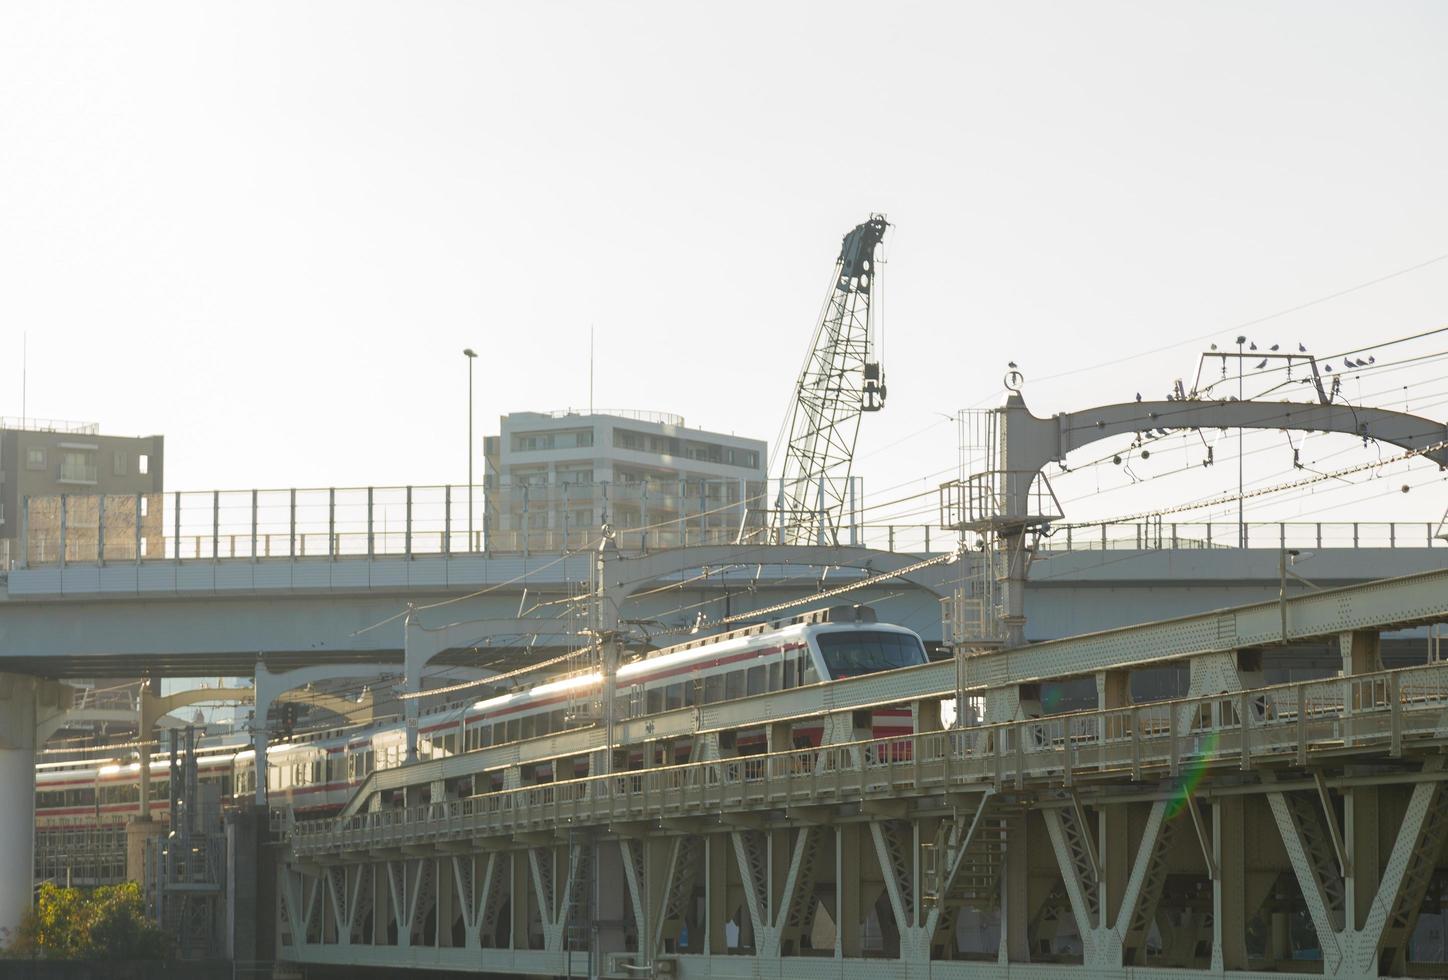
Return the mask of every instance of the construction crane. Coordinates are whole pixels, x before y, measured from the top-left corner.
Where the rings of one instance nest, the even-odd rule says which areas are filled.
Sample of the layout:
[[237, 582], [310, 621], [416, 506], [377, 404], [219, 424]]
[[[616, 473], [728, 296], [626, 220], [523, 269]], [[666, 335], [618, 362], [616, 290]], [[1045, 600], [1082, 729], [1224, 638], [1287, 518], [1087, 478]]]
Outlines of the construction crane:
[[849, 494], [851, 465], [862, 413], [878, 411], [885, 404], [886, 388], [876, 351], [876, 326], [872, 300], [879, 290], [879, 270], [875, 255], [888, 226], [884, 215], [874, 214], [844, 236], [825, 303], [787, 413], [788, 439], [784, 449], [773, 523], [775, 541], [784, 544], [838, 544], [838, 532]]

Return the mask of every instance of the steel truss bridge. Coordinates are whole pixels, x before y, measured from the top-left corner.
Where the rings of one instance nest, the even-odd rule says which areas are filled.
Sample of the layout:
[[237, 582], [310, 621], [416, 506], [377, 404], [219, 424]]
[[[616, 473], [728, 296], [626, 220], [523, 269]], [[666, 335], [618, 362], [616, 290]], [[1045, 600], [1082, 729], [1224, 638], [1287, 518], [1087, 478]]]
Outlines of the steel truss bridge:
[[[846, 978], [913, 977], [1174, 977], [1319, 972], [1330, 976], [1445, 975], [1448, 965], [1427, 927], [1442, 924], [1447, 829], [1448, 663], [1382, 670], [1380, 635], [1448, 620], [1448, 570], [1354, 586], [995, 652], [969, 653], [918, 668], [691, 708], [620, 724], [614, 741], [652, 761], [686, 739], [691, 763], [618, 771], [628, 761], [594, 728], [375, 773], [339, 819], [289, 824], [278, 867], [277, 936], [282, 958], [298, 963], [551, 975]], [[1272, 687], [1261, 679], [1274, 657], [1327, 640], [1341, 653], [1339, 676]], [[1185, 697], [1133, 704], [1132, 676], [1166, 663], [1186, 666]], [[1098, 708], [1051, 715], [1051, 681], [1094, 676]], [[872, 709], [911, 704], [918, 734], [872, 740]], [[943, 727], [941, 703], [956, 698], [981, 710], [985, 724]], [[594, 776], [528, 785], [544, 762], [561, 774], [586, 758]], [[736, 733], [763, 727], [767, 752], [738, 755]], [[824, 731], [819, 747], [795, 747], [790, 729], [805, 720]], [[503, 790], [473, 796], [474, 776], [501, 774]]]

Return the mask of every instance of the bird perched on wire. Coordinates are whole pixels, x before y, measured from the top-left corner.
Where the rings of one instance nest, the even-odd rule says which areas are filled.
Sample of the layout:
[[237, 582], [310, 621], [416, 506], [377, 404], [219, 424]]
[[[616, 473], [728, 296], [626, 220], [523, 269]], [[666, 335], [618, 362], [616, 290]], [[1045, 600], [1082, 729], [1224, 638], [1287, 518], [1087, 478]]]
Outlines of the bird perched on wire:
[[1298, 347], [1299, 352], [1306, 353], [1307, 349], [1300, 341]]
[[1264, 358], [1254, 368], [1258, 370], [1265, 368], [1268, 362], [1268, 359]]
[[1279, 350], [1280, 344], [1273, 344], [1269, 349], [1270, 351], [1275, 352]]

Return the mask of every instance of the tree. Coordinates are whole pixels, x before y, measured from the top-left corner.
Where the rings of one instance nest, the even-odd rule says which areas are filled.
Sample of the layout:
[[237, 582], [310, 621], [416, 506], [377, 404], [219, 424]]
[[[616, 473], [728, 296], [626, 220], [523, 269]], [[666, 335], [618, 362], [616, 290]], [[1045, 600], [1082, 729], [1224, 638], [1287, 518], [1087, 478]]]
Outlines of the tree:
[[10, 956], [59, 959], [160, 959], [171, 955], [171, 939], [146, 915], [139, 885], [133, 882], [93, 889], [66, 888], [47, 883], [41, 886], [36, 904], [10, 936], [6, 952]]

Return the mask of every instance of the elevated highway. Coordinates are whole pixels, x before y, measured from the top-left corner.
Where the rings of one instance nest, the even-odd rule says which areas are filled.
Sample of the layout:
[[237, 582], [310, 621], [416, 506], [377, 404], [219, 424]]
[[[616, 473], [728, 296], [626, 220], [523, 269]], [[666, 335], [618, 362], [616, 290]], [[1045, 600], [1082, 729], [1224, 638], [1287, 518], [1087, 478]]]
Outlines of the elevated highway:
[[[260, 659], [276, 670], [329, 662], [401, 662], [403, 643], [399, 615], [411, 604], [424, 607], [447, 601], [446, 608], [420, 614], [440, 622], [476, 621], [475, 641], [442, 658], [476, 663], [480, 655], [526, 647], [539, 656], [567, 649], [573, 629], [557, 604], [587, 586], [591, 555], [566, 556], [452, 556], [186, 560], [99, 565], [78, 563], [14, 569], [0, 592], [0, 670], [56, 677], [250, 675]], [[1094, 534], [1053, 542], [1035, 561], [1027, 588], [1032, 642], [1105, 629], [1153, 617], [1171, 617], [1277, 595], [1279, 589], [1278, 534], [1265, 534], [1262, 548], [1200, 547], [1200, 539], [1173, 541], [1157, 529], [1099, 548]], [[646, 621], [641, 633], [686, 628], [701, 609], [713, 616], [744, 612], [914, 563], [921, 555], [867, 549], [714, 545], [651, 553], [651, 568], [639, 573], [624, 618]], [[1303, 545], [1292, 569], [1318, 586], [1333, 586], [1448, 567], [1448, 548], [1423, 525], [1400, 526], [1392, 546], [1382, 532], [1356, 548], [1342, 526], [1320, 549], [1313, 546], [1315, 524], [1291, 528]], [[957, 566], [946, 564], [852, 595], [930, 639], [940, 639], [939, 599], [961, 578]], [[1306, 588], [1293, 579], [1288, 591]]]

